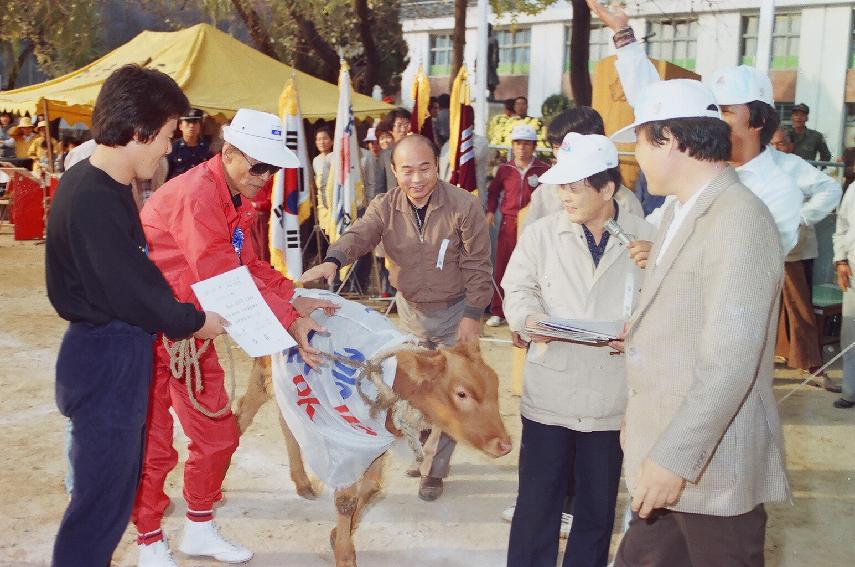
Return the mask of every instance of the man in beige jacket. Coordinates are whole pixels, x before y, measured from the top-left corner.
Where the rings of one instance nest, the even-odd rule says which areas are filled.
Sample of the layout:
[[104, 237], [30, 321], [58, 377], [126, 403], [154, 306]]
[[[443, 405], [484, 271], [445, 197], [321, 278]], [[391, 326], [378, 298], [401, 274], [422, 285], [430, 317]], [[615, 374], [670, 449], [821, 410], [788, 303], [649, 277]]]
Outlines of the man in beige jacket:
[[[437, 149], [431, 140], [419, 135], [411, 135], [397, 142], [392, 151], [392, 166], [398, 183], [396, 187], [372, 200], [365, 212], [329, 249], [324, 262], [304, 273], [302, 281], [311, 281], [323, 277], [331, 282], [340, 267], [350, 264], [382, 242], [389, 263], [390, 282], [398, 291], [396, 298], [400, 326], [423, 341], [448, 347], [459, 341], [479, 340], [481, 317], [492, 296], [490, 249], [490, 239], [484, 214], [479, 199], [465, 191], [438, 179]], [[434, 500], [441, 495], [455, 441], [443, 433], [429, 473], [421, 481], [419, 496], [424, 500]]]
[[[519, 492], [512, 520], [507, 567], [524, 567], [556, 564], [562, 510], [570, 478], [574, 495], [572, 506], [573, 520], [562, 565], [603, 567], [607, 564], [622, 462], [618, 433], [626, 402], [625, 361], [604, 344], [594, 345], [552, 340], [534, 335], [526, 357], [521, 405], [522, 437], [519, 467]], [[614, 196], [620, 184], [617, 149], [606, 136], [569, 133], [562, 142], [556, 165], [540, 177], [559, 188], [563, 208], [535, 222], [521, 234], [502, 281], [506, 294], [504, 307], [511, 330], [526, 335], [526, 326], [550, 317], [623, 322], [630, 316], [643, 274], [617, 239], [604, 230], [604, 223], [613, 218], [625, 232], [640, 238], [652, 238], [654, 230], [645, 220], [624, 210]]]
[[646, 277], [638, 306], [628, 324], [625, 342], [628, 395], [625, 422], [625, 474], [635, 515], [617, 553], [615, 565], [718, 567], [729, 565], [763, 566], [766, 515], [764, 503], [788, 498], [782, 434], [772, 387], [775, 332], [782, 277], [783, 253], [775, 223], [767, 207], [741, 183], [727, 160], [731, 151], [728, 126], [721, 120], [712, 92], [698, 81], [674, 80], [647, 85], [635, 107], [636, 122], [613, 136], [617, 142], [633, 141], [637, 134], [636, 156], [653, 194], [676, 196], [667, 206], [646, 267]]

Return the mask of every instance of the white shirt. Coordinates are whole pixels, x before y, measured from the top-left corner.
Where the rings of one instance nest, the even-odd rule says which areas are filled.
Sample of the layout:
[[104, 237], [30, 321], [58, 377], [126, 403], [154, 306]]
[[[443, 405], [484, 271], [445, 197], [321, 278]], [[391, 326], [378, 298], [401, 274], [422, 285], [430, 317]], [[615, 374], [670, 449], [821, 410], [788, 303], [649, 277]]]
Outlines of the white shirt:
[[[687, 216], [697, 201], [701, 193], [706, 189], [707, 184], [693, 195], [690, 199], [683, 203], [671, 196], [676, 202], [674, 206], [674, 217], [666, 232], [663, 242], [656, 260], [655, 264], [658, 265], [664, 256], [674, 237]], [[664, 209], [664, 205], [656, 210]]]
[[[757, 156], [736, 169], [741, 182], [759, 198], [764, 202], [775, 220], [779, 233], [781, 245], [785, 255], [796, 245], [802, 208], [803, 195], [795, 183], [775, 162], [767, 148]], [[628, 102], [632, 105], [636, 100], [640, 92], [650, 83], [661, 80], [647, 57], [640, 42], [634, 42], [617, 50], [618, 58], [615, 65]], [[661, 220], [661, 207], [647, 216], [647, 220], [657, 226]]]

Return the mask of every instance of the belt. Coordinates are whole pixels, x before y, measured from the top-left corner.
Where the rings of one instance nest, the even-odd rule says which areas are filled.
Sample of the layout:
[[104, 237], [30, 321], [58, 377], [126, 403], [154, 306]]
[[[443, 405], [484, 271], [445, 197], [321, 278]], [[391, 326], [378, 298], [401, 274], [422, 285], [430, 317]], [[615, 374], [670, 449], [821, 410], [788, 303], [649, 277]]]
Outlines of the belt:
[[401, 296], [405, 300], [407, 304], [420, 311], [435, 311], [449, 308], [458, 304], [463, 301], [465, 296], [461, 296], [448, 300], [424, 302], [413, 301]]

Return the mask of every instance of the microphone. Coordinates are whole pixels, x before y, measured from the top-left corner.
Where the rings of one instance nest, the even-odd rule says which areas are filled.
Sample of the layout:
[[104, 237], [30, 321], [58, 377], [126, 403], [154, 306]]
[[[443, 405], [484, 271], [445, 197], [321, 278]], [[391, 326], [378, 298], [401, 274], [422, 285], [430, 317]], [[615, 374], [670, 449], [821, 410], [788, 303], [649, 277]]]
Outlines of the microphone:
[[617, 222], [613, 219], [610, 219], [604, 223], [603, 227], [609, 234], [618, 239], [619, 242], [624, 246], [629, 246], [630, 242], [634, 240], [634, 236], [627, 234]]

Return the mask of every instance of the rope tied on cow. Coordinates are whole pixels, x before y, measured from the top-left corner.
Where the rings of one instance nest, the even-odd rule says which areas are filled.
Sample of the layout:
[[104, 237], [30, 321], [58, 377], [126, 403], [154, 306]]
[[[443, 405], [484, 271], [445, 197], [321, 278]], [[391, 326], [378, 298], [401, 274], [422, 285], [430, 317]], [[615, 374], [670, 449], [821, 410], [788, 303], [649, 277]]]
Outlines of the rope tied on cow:
[[[419, 437], [422, 431], [430, 429], [431, 425], [420, 411], [411, 405], [409, 401], [402, 398], [389, 387], [383, 380], [382, 362], [393, 357], [398, 353], [397, 349], [387, 351], [379, 353], [372, 358], [364, 361], [359, 361], [334, 353], [320, 352], [323, 356], [331, 360], [358, 370], [355, 380], [357, 392], [362, 400], [368, 407], [372, 418], [376, 418], [379, 412], [392, 410], [392, 423], [404, 436], [418, 463], [424, 462], [424, 453]], [[372, 398], [365, 393], [362, 385], [366, 380], [373, 384], [377, 392], [377, 396]]]
[[234, 363], [228, 343], [226, 350], [229, 363], [229, 371], [230, 387], [225, 405], [217, 411], [213, 411], [206, 408], [197, 400], [196, 395], [203, 391], [204, 387], [200, 363], [201, 358], [211, 345], [212, 341], [208, 339], [204, 340], [201, 345], [197, 347], [196, 340], [192, 337], [171, 342], [164, 334], [162, 340], [163, 346], [169, 356], [169, 367], [173, 378], [185, 382], [188, 396], [192, 406], [199, 412], [209, 418], [215, 419], [225, 416], [231, 409], [231, 400], [234, 399], [236, 383], [234, 368]]

